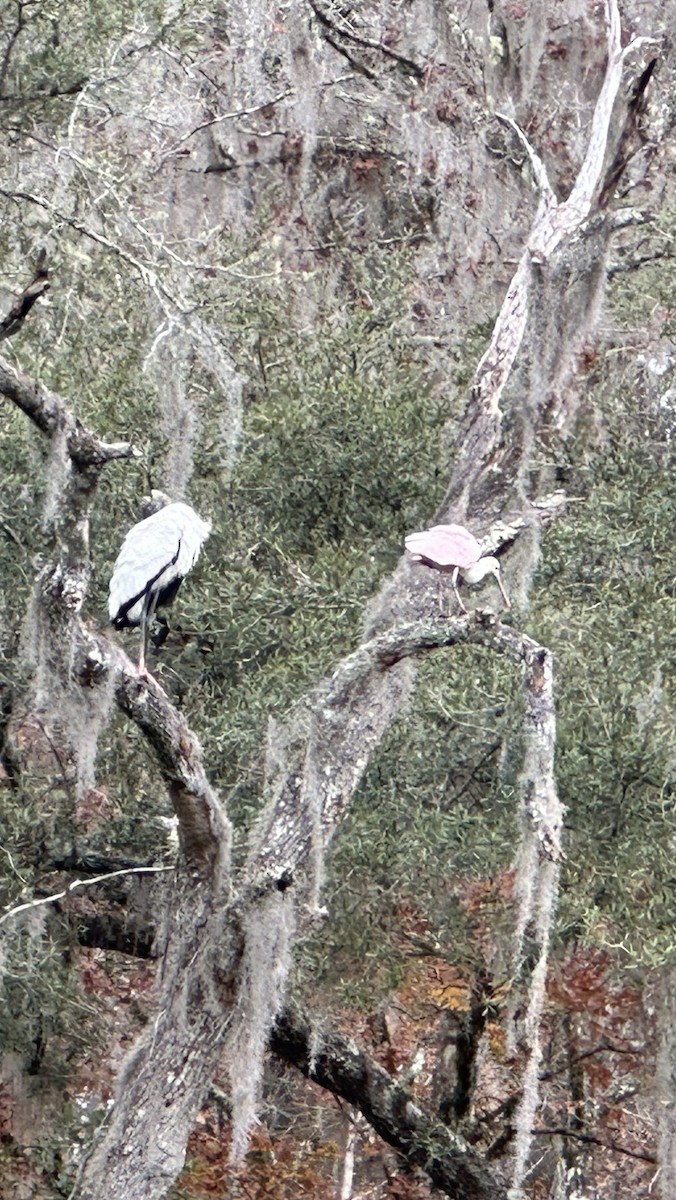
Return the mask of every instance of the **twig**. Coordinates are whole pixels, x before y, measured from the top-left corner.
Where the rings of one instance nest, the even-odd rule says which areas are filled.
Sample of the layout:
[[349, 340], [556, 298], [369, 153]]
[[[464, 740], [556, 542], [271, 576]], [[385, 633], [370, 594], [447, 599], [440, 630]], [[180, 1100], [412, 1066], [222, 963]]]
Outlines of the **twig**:
[[[335, 34], [348, 40], [361, 47], [375, 51], [392, 60], [406, 72], [421, 81], [425, 79], [425, 69], [413, 60], [391, 49], [379, 41], [362, 37], [353, 31], [341, 16], [335, 11], [330, 15], [339, 17], [340, 23], [336, 23], [319, 6], [315, 0], [307, 0], [320, 23]], [[327, 41], [336, 49], [347, 56], [347, 52], [327, 37]], [[363, 64], [355, 64], [359, 71], [364, 71]], [[372, 78], [378, 78], [369, 72]]]
[[42, 196], [29, 192], [20, 190], [16, 191], [0, 188], [0, 195], [12, 200], [26, 200], [47, 211], [53, 216], [84, 236], [110, 251], [136, 270], [144, 281], [155, 293], [171, 303], [182, 315], [186, 315], [187, 311], [161, 281], [156, 271], [103, 235], [90, 228], [82, 222], [57, 209], [49, 200]]
[[260, 103], [254, 106], [225, 113], [200, 123], [179, 139], [163, 156], [163, 160], [169, 157], [177, 151], [179, 147], [196, 134], [205, 129], [229, 120], [233, 120], [240, 117], [252, 115], [267, 108], [271, 108], [285, 99], [296, 94], [293, 89], [288, 89], [269, 100]]
[[521, 142], [526, 152], [531, 165], [536, 182], [541, 193], [554, 196], [553, 190], [549, 182], [545, 165], [540, 157], [530, 144], [524, 132], [514, 119], [497, 111], [496, 118], [506, 124], [517, 136]]
[[619, 274], [635, 271], [639, 270], [646, 266], [656, 262], [663, 262], [673, 259], [673, 255], [666, 254], [662, 251], [656, 251], [656, 252], [620, 263], [611, 264], [607, 270], [607, 275], [609, 279]]
[[76, 879], [62, 891], [18, 905], [10, 909], [0, 918], [0, 925], [21, 913], [35, 908], [61, 900], [80, 887], [89, 886], [114, 878], [122, 876], [174, 871], [174, 865], [168, 866], [145, 866], [119, 870], [94, 877], [90, 879]]
[[564, 1127], [535, 1127], [531, 1130], [533, 1135], [551, 1135], [562, 1136], [598, 1146], [648, 1163], [657, 1163], [657, 1158], [653, 1155], [628, 1149], [611, 1140], [607, 1142], [593, 1136], [574, 1131]]

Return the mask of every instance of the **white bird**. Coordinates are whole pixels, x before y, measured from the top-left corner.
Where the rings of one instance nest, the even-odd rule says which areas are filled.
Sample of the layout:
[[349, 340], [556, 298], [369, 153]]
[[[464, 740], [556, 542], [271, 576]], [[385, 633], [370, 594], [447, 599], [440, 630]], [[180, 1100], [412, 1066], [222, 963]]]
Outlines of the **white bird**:
[[114, 566], [110, 584], [108, 609], [111, 622], [117, 630], [140, 625], [142, 634], [139, 668], [140, 675], [148, 675], [145, 663], [147, 649], [148, 627], [157, 607], [173, 601], [184, 578], [197, 561], [202, 546], [211, 531], [210, 523], [201, 519], [189, 505], [181, 502], [172, 503], [161, 493], [153, 491], [152, 502], [155, 507], [161, 502], [161, 507], [133, 526], [126, 535]]
[[415, 560], [444, 573], [452, 572], [452, 585], [459, 604], [463, 612], [467, 612], [457, 589], [459, 573], [463, 582], [471, 586], [476, 586], [488, 575], [492, 575], [498, 583], [506, 608], [510, 608], [510, 602], [502, 582], [499, 561], [493, 556], [482, 557], [480, 544], [471, 532], [462, 526], [453, 524], [435, 526], [427, 530], [412, 533], [405, 538], [405, 546]]

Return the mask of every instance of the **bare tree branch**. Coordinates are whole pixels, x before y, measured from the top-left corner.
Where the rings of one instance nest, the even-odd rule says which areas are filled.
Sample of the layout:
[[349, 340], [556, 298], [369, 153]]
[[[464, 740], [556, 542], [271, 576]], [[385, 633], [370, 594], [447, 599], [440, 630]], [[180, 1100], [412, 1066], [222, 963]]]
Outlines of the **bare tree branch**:
[[43, 248], [39, 254], [33, 279], [13, 303], [7, 316], [0, 321], [0, 341], [16, 334], [21, 328], [30, 311], [35, 303], [49, 288], [49, 274], [45, 267], [46, 252]]
[[73, 462], [82, 468], [101, 468], [109, 461], [139, 457], [141, 453], [129, 442], [108, 443], [80, 423], [65, 400], [56, 393], [24, 374], [4, 358], [0, 358], [0, 393], [24, 412], [43, 433], [50, 437], [59, 433], [65, 436], [69, 455]]
[[[287, 720], [285, 736], [289, 749], [283, 775], [273, 790], [273, 798], [258, 827], [249, 862], [252, 872], [262, 865], [273, 872], [291, 869], [295, 875], [310, 855], [310, 836], [306, 814], [310, 800], [307, 774], [308, 760], [316, 756], [315, 770], [325, 776], [320, 821], [322, 840], [327, 846], [343, 816], [368, 759], [366, 748], [379, 730], [374, 707], [370, 732], [363, 731], [363, 697], [385, 685], [385, 676], [407, 660], [434, 649], [456, 645], [482, 645], [527, 666], [528, 694], [532, 699], [532, 714], [528, 726], [540, 763], [545, 762], [539, 745], [543, 736], [538, 711], [541, 703], [551, 704], [551, 694], [547, 700], [541, 677], [542, 664], [546, 651], [532, 639], [509, 626], [500, 624], [491, 610], [445, 620], [416, 622], [391, 628], [365, 642], [342, 662], [333, 675], [310, 691]], [[556, 857], [559, 835], [558, 829], [546, 830], [541, 829], [543, 855]], [[354, 752], [344, 755], [345, 748], [354, 746]]]
[[246, 108], [242, 108], [213, 117], [198, 124], [176, 141], [174, 145], [167, 150], [163, 156], [163, 160], [172, 156], [182, 145], [196, 134], [206, 129], [224, 122], [255, 114], [263, 110], [270, 110], [283, 101], [294, 94], [291, 89], [287, 89], [270, 99]]
[[[458, 1135], [422, 1107], [414, 1095], [352, 1040], [322, 1026], [319, 1039], [315, 1034], [312, 1020], [296, 1006], [290, 1005], [283, 1010], [273, 1028], [270, 1040], [270, 1051], [283, 1061], [295, 1067], [308, 1079], [357, 1108], [372, 1129], [403, 1156], [409, 1165], [422, 1169], [434, 1185], [447, 1196], [462, 1200], [506, 1200], [506, 1189], [486, 1164], [481, 1154], [474, 1150]], [[80, 944], [109, 949], [143, 958], [153, 957], [155, 931], [144, 926], [138, 927], [117, 916], [77, 915], [77, 933]]]
[[[617, 0], [606, 0], [606, 23], [608, 58], [603, 84], [594, 109], [591, 132], [584, 160], [568, 198], [559, 203], [550, 187], [544, 165], [524, 134], [511, 119], [504, 118], [526, 147], [540, 190], [540, 199], [528, 240], [498, 315], [490, 342], [478, 365], [472, 388], [472, 401], [467, 409], [459, 441], [460, 452], [453, 479], [438, 515], [448, 514], [460, 519], [465, 518], [471, 489], [490, 463], [495, 471], [506, 451], [500, 452], [501, 398], [516, 362], [529, 321], [531, 295], [539, 273], [553, 258], [558, 249], [576, 235], [591, 214], [593, 201], [602, 177], [613, 108], [620, 86], [626, 53], [621, 46], [621, 27]], [[635, 118], [631, 108], [625, 115], [618, 137], [621, 142], [625, 129], [633, 126]], [[641, 98], [651, 76], [651, 71], [642, 75]]]
[[[227, 848], [225, 818], [205, 784], [200, 756], [191, 735], [159, 688], [142, 683], [127, 670], [117, 685], [118, 703], [137, 721], [156, 749], [179, 816], [182, 834], [195, 818], [207, 848], [179, 862], [173, 893], [172, 935], [164, 953], [158, 1005], [163, 1024], [146, 1037], [126, 1066], [121, 1084], [126, 1101], [113, 1111], [109, 1131], [85, 1168], [78, 1196], [100, 1196], [102, 1164], [114, 1195], [122, 1188], [128, 1199], [161, 1194], [182, 1160], [181, 1132], [190, 1127], [222, 1050], [246, 945], [246, 929], [257, 913], [267, 925], [276, 921], [274, 905], [288, 912], [307, 891], [307, 878], [312, 876], [317, 836], [327, 843], [344, 814], [365, 761], [345, 767], [355, 716], [361, 724], [360, 701], [372, 680], [385, 677], [409, 657], [454, 644], [483, 644], [537, 671], [543, 649], [525, 635], [498, 623], [491, 612], [467, 617], [395, 627], [362, 645], [298, 707], [289, 722], [290, 744], [295, 746], [298, 730], [313, 713], [316, 725], [309, 744], [299, 738], [256, 835], [244, 874], [234, 895], [224, 866]], [[320, 746], [330, 782], [320, 799], [312, 800], [312, 774], [306, 761]], [[172, 1085], [170, 1105], [156, 1096], [157, 1080], [178, 1061], [182, 1063], [179, 1092]], [[96, 662], [107, 658], [106, 643], [87, 630], [90, 664], [81, 668], [90, 679]], [[127, 1122], [134, 1111], [133, 1154], [120, 1158], [112, 1148], [122, 1136], [127, 1147], [131, 1145]], [[181, 1015], [196, 987], [203, 1002], [187, 1026]], [[317, 826], [308, 820], [308, 806], [319, 803]], [[184, 843], [191, 853], [190, 835]]]
[[38, 897], [26, 902], [10, 907], [0, 918], [0, 925], [10, 920], [14, 919], [22, 913], [47, 904], [55, 903], [65, 898], [79, 888], [91, 886], [115, 878], [126, 876], [153, 873], [163, 873], [174, 869], [169, 866], [142, 866], [122, 869], [85, 879], [75, 879], [62, 890], [44, 897]]
[[[112, 668], [116, 673], [116, 700], [121, 710], [135, 722], [152, 747], [162, 770], [179, 823], [179, 835], [186, 864], [211, 879], [229, 870], [229, 854], [231, 842], [231, 828], [218, 799], [208, 781], [202, 760], [202, 751], [196, 736], [191, 732], [183, 715], [172, 703], [159, 685], [139, 678], [138, 671], [122, 653], [116, 650]], [[100, 642], [81, 662], [82, 673], [86, 678], [92, 663], [100, 663], [109, 648]], [[87, 638], [91, 645], [92, 636], [88, 631]]]
[[10, 190], [0, 187], [0, 195], [17, 202], [26, 201], [50, 213], [55, 217], [83, 236], [104, 248], [124, 261], [136, 271], [147, 286], [151, 288], [161, 299], [170, 303], [176, 311], [186, 315], [181, 303], [166, 287], [156, 270], [133, 255], [104, 235], [91, 228], [78, 219], [56, 208], [48, 198], [31, 192]]
[[378, 55], [390, 60], [407, 74], [421, 81], [425, 79], [425, 69], [413, 60], [393, 50], [382, 42], [363, 37], [356, 32], [335, 5], [325, 10], [316, 0], [307, 0], [320, 23], [331, 36], [326, 36], [326, 40], [340, 53], [349, 59], [357, 70], [364, 71], [371, 79], [378, 79], [376, 74], [351, 57], [344, 42], [352, 43], [356, 46], [373, 51]]
[[629, 1149], [612, 1140], [603, 1140], [599, 1138], [569, 1129], [565, 1127], [535, 1127], [532, 1132], [534, 1136], [559, 1136], [574, 1139], [588, 1144], [595, 1145], [619, 1154], [650, 1163], [657, 1163], [659, 1159], [654, 1155]]
[[360, 1111], [374, 1130], [387, 1142], [400, 1152], [409, 1164], [423, 1169], [433, 1185], [455, 1200], [507, 1200], [507, 1189], [486, 1166], [482, 1158], [456, 1134], [421, 1108], [414, 1096], [373, 1059], [358, 1048], [353, 1041], [334, 1032], [322, 1036], [317, 1047], [310, 1022], [296, 1009], [287, 1007], [278, 1019], [271, 1034], [270, 1047], [276, 1055], [295, 1066], [309, 1079], [344, 1099]]
[[611, 200], [635, 150], [637, 139], [640, 134], [640, 122], [647, 106], [647, 90], [657, 65], [657, 58], [652, 58], [633, 85], [624, 127], [611, 162], [606, 171], [599, 197], [599, 208], [604, 209]]

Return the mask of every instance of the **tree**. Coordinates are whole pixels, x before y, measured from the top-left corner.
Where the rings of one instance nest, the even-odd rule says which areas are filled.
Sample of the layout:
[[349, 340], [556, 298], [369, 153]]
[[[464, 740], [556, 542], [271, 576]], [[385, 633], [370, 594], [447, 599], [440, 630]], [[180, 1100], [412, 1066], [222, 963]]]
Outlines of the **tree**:
[[[433, 338], [428, 369], [447, 373], [445, 243], [454, 216], [442, 195], [459, 162], [479, 157], [480, 137], [470, 131], [474, 117], [515, 198], [514, 157], [525, 189], [534, 176], [539, 202], [461, 416], [456, 417], [452, 471], [435, 519], [464, 521], [503, 552], [523, 604], [538, 555], [540, 528], [565, 510], [556, 470], [540, 464], [540, 449], [551, 429], [575, 426], [578, 396], [570, 382], [585, 359], [599, 309], [611, 237], [640, 219], [634, 211], [614, 208], [618, 188], [638, 151], [655, 46], [634, 43], [622, 52], [618, 11], [608, 6], [607, 47], [591, 42], [592, 61], [607, 60], [585, 148], [557, 161], [559, 201], [547, 175], [546, 139], [536, 121], [491, 116], [489, 102], [519, 89], [527, 111], [535, 80], [566, 56], [580, 31], [568, 28], [569, 43], [552, 43], [534, 21], [522, 51], [513, 51], [514, 32], [525, 18], [517, 5], [494, 14], [488, 59], [480, 59], [469, 28], [446, 26], [443, 58], [423, 49], [409, 29], [373, 31], [324, 8], [274, 24], [266, 10], [241, 17], [245, 28], [227, 35], [245, 51], [242, 67], [213, 33], [211, 56], [236, 70], [236, 107], [211, 115], [200, 90], [221, 102], [224, 87], [191, 58], [200, 23], [170, 31], [184, 45], [177, 66], [164, 28], [131, 49], [145, 58], [145, 69], [124, 79], [133, 88], [152, 87], [152, 101], [141, 136], [157, 171], [199, 137], [200, 149], [189, 153], [204, 179], [277, 168], [281, 175], [255, 189], [262, 217], [252, 249], [241, 184], [227, 196], [236, 250], [214, 264], [210, 253], [219, 220], [191, 232], [184, 202], [172, 210], [167, 241], [161, 229], [168, 209], [133, 202], [133, 187], [108, 158], [104, 183], [111, 205], [101, 205], [92, 100], [83, 124], [84, 151], [70, 141], [59, 149], [82, 173], [65, 205], [22, 183], [4, 192], [9, 201], [44, 213], [101, 253], [99, 287], [112, 291], [114, 312], [137, 275], [123, 340], [131, 347], [144, 337], [169, 436], [165, 470], [179, 495], [194, 471], [190, 444], [196, 431], [194, 388], [215, 387], [221, 428], [211, 498], [233, 461], [242, 421], [242, 377], [257, 357], [264, 392], [274, 363], [252, 319], [246, 279], [227, 349], [209, 312], [223, 301], [210, 279], [237, 278], [236, 253], [271, 276], [280, 263], [297, 309], [309, 323], [339, 283], [331, 228], [335, 165], [348, 155], [337, 238], [346, 241], [349, 284], [366, 347], [359, 365], [370, 395], [368, 325], [376, 285], [388, 303], [404, 263], [384, 271], [393, 238], [404, 238], [415, 252], [414, 305]], [[431, 603], [436, 587], [403, 560], [386, 578], [370, 610], [362, 642], [335, 666], [339, 646], [330, 650], [331, 671], [270, 727], [265, 760], [264, 797], [244, 864], [232, 871], [230, 822], [209, 780], [198, 740], [164, 690], [140, 682], [131, 663], [80, 615], [90, 579], [86, 524], [106, 463], [134, 456], [133, 439], [108, 443], [75, 417], [71, 403], [3, 362], [0, 391], [52, 439], [54, 554], [38, 574], [33, 595], [33, 687], [27, 710], [51, 729], [55, 705], [70, 716], [62, 733], [76, 761], [90, 761], [95, 729], [105, 718], [110, 694], [152, 747], [178, 817], [181, 850], [164, 926], [157, 1017], [126, 1063], [115, 1108], [76, 1185], [76, 1195], [162, 1196], [181, 1168], [187, 1136], [223, 1052], [231, 1073], [235, 1151], [242, 1149], [258, 1103], [264, 1045], [283, 1004], [293, 941], [319, 913], [324, 851], [340, 825], [371, 757], [414, 689], [411, 661], [447, 645], [472, 644], [526, 664], [523, 750], [516, 963], [534, 963], [526, 1025], [528, 1060], [518, 1123], [515, 1177], [521, 1187], [527, 1163], [541, 1054], [538, 1034], [560, 862], [561, 812], [554, 784], [551, 658], [547, 648], [484, 614], [439, 623]], [[441, 1143], [430, 1175], [452, 1195], [500, 1196], [505, 1192], [480, 1155], [452, 1134], [434, 1130]], [[363, 118], [341, 143], [342, 110], [319, 105], [322, 90], [342, 87], [334, 55], [348, 63], [354, 102], [386, 93], [382, 121], [401, 113], [401, 149], [394, 154]], [[387, 1117], [375, 1115], [374, 1090], [386, 1094], [387, 1083], [362, 1061], [356, 1077], [377, 1076], [376, 1089], [345, 1081], [346, 1094], [416, 1162], [422, 1161], [429, 1124], [393, 1120], [403, 1098], [397, 1093]], [[333, 461], [334, 476], [313, 478], [298, 507], [318, 513], [339, 542], [347, 539], [345, 482]], [[274, 1035], [277, 1050], [313, 1072], [303, 1021], [284, 1011]], [[157, 62], [186, 103], [185, 133], [165, 141]], [[83, 109], [93, 92], [109, 104], [117, 83], [109, 67], [80, 85]], [[26, 711], [12, 695], [8, 747], [29, 746]], [[467, 320], [486, 292], [466, 286], [455, 264], [459, 319]], [[264, 516], [274, 509], [259, 480], [276, 465], [264, 456], [249, 477]], [[282, 39], [279, 62], [252, 43], [251, 31], [267, 26]], [[307, 295], [307, 264], [317, 255], [329, 257], [320, 288]], [[417, 139], [423, 141], [394, 212], [395, 180]], [[643, 53], [628, 99], [617, 100], [626, 59]], [[379, 281], [366, 240], [389, 229]], [[7, 334], [20, 333], [29, 309], [19, 298], [5, 324]], [[15, 99], [21, 134], [34, 119], [25, 110], [45, 89]], [[134, 428], [141, 407], [127, 380], [123, 406]], [[335, 1045], [332, 1061], [318, 1068], [336, 1088], [342, 1049]], [[25, 13], [20, 7], [3, 74], [8, 75]], [[231, 147], [218, 139], [231, 120], [242, 124]], [[299, 463], [298, 431], [286, 437], [290, 462]], [[328, 352], [311, 348], [321, 383]], [[268, 139], [279, 147], [267, 165], [258, 145]], [[479, 277], [487, 248], [468, 263]], [[87, 717], [87, 745], [72, 734]], [[481, 199], [465, 192], [466, 209], [474, 212]], [[310, 551], [317, 533], [308, 519], [305, 533]], [[477, 99], [476, 82], [483, 67], [485, 94]], [[188, 193], [188, 174], [172, 176]], [[137, 131], [124, 125], [131, 148]]]

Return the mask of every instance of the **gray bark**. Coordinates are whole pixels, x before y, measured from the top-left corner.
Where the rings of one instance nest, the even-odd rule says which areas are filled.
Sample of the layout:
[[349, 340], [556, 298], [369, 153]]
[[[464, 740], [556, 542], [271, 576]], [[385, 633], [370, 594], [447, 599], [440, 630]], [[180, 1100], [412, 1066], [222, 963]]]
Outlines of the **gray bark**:
[[446, 1126], [430, 1117], [414, 1100], [410, 1092], [398, 1083], [375, 1061], [358, 1048], [352, 1040], [336, 1034], [323, 1035], [318, 1050], [314, 1052], [311, 1024], [297, 1011], [289, 1008], [282, 1013], [271, 1034], [270, 1048], [282, 1058], [295, 1066], [309, 1079], [344, 1099], [360, 1111], [374, 1130], [387, 1142], [399, 1151], [410, 1165], [422, 1169], [436, 1188], [455, 1200], [507, 1200], [507, 1189], [495, 1177], [480, 1156]]

